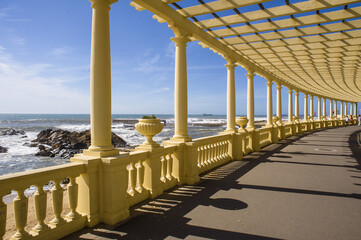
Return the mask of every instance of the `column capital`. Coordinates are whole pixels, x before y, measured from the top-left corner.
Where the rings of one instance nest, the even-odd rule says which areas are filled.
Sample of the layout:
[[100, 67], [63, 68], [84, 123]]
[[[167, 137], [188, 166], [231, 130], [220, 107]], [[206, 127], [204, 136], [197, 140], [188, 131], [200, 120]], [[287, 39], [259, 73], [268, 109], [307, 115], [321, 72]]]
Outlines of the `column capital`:
[[119, 0], [88, 0], [92, 3], [91, 7], [93, 8], [99, 6], [105, 6], [110, 8], [110, 5], [118, 1]]
[[304, 93], [304, 98], [308, 98], [308, 94], [306, 93]]
[[228, 63], [224, 65], [228, 70], [234, 70], [235, 68], [236, 66], [237, 68], [237, 65], [233, 63]]
[[314, 96], [312, 95], [310, 95], [310, 99], [312, 99], [313, 101]]
[[295, 96], [299, 96], [299, 91], [297, 90], [295, 90]]
[[248, 72], [246, 75], [247, 77], [253, 79], [255, 75], [253, 72], [251, 73]]
[[268, 79], [267, 80], [266, 84], [268, 87], [272, 87], [273, 84], [272, 80]]
[[178, 36], [170, 38], [175, 44], [177, 46], [186, 46], [187, 43], [191, 41], [187, 36]]
[[287, 89], [289, 89], [288, 93], [291, 94], [293, 93], [293, 89], [289, 88]]
[[281, 89], [282, 88], [282, 84], [278, 81], [275, 81], [275, 82], [277, 86], [276, 87], [277, 89]]
[[243, 67], [246, 69], [247, 73], [246, 75], [248, 75], [246, 76], [250, 75], [254, 76], [255, 75], [255, 71], [252, 67], [246, 66]]

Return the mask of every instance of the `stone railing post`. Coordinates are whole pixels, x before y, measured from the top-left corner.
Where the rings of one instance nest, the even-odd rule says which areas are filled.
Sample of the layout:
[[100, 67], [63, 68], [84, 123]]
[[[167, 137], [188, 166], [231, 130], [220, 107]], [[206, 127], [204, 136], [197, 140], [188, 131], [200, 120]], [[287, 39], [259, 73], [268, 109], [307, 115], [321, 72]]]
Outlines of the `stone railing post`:
[[230, 143], [230, 151], [229, 153], [233, 160], [241, 160], [243, 159], [242, 142], [242, 133], [234, 133], [236, 134], [232, 134], [232, 137]]
[[129, 217], [129, 207], [126, 201], [126, 194], [128, 186], [128, 173], [126, 169], [126, 163], [129, 158], [129, 154], [125, 154], [121, 156], [104, 158], [102, 167], [103, 169], [103, 189], [104, 194], [103, 211], [103, 222], [109, 225], [113, 225]]
[[79, 154], [70, 159], [71, 162], [78, 162], [86, 164], [86, 172], [80, 175], [76, 180], [78, 187], [79, 191], [78, 198], [77, 211], [87, 216], [87, 226], [91, 227], [94, 226], [102, 221], [102, 210], [103, 206], [101, 201], [102, 197], [103, 186], [101, 185], [102, 181], [100, 178], [101, 175], [100, 170], [101, 162], [101, 158], [89, 156]]

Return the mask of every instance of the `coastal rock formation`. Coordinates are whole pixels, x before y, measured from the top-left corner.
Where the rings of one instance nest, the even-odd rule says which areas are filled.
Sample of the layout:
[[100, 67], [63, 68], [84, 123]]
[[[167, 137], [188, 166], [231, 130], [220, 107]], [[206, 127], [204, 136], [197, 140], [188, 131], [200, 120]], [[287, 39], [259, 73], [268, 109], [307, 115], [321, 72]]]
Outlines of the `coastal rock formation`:
[[0, 153], [7, 153], [8, 149], [8, 148], [0, 146]]
[[21, 131], [13, 129], [14, 128], [9, 128], [11, 129], [0, 130], [0, 136], [3, 136], [8, 135], [6, 136], [13, 135], [25, 135], [25, 132], [21, 130]]
[[[36, 155], [37, 156], [55, 157], [68, 158], [72, 157], [75, 154], [81, 153], [83, 149], [89, 148], [90, 144], [90, 131], [76, 132], [72, 132], [64, 130], [59, 130], [47, 129], [40, 132], [35, 140], [31, 141], [34, 143], [38, 143], [39, 151]], [[123, 147], [128, 147], [127, 143], [123, 139], [116, 135], [117, 134], [112, 133], [112, 143], [116, 148]]]

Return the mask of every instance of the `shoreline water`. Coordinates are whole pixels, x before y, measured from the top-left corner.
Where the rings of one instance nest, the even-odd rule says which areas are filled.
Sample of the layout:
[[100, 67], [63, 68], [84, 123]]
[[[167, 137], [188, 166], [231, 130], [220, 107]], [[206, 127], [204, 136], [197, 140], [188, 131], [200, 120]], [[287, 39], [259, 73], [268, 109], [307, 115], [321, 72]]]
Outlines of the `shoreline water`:
[[[23, 145], [32, 141], [40, 131], [50, 128], [55, 129], [59, 129], [78, 132], [90, 129], [90, 114], [0, 114], [0, 130], [12, 128], [22, 131], [25, 131], [25, 135], [4, 136], [0, 136], [0, 146], [8, 148], [8, 153], [0, 153], [0, 175], [11, 173], [20, 172], [32, 169], [57, 165], [69, 162], [69, 159], [63, 159], [44, 157], [36, 157], [35, 154], [39, 149], [33, 148]], [[190, 114], [188, 128], [190, 137], [194, 139], [209, 136], [216, 135], [226, 129], [226, 115], [210, 115], [205, 116], [201, 114], [197, 115]], [[134, 125], [144, 114], [112, 114], [112, 131], [123, 139], [131, 146], [136, 146], [145, 141], [145, 137], [140, 134], [134, 129]], [[157, 114], [156, 116], [165, 121], [165, 126], [162, 132], [154, 137], [155, 141], [160, 142], [170, 139], [174, 134], [174, 116], [170, 114]], [[266, 115], [259, 115], [255, 117], [257, 127], [263, 125], [266, 119]]]

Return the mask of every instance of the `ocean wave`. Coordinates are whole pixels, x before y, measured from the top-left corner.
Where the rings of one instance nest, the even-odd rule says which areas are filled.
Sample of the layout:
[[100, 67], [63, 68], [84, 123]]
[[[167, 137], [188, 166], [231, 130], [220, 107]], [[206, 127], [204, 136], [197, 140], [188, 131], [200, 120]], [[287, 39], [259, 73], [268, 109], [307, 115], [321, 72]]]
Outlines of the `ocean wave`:
[[56, 126], [56, 128], [69, 131], [75, 131], [79, 132], [83, 131], [90, 130], [91, 125], [89, 124], [73, 125], [68, 124], [70, 125], [63, 124], [65, 125], [60, 125]]

